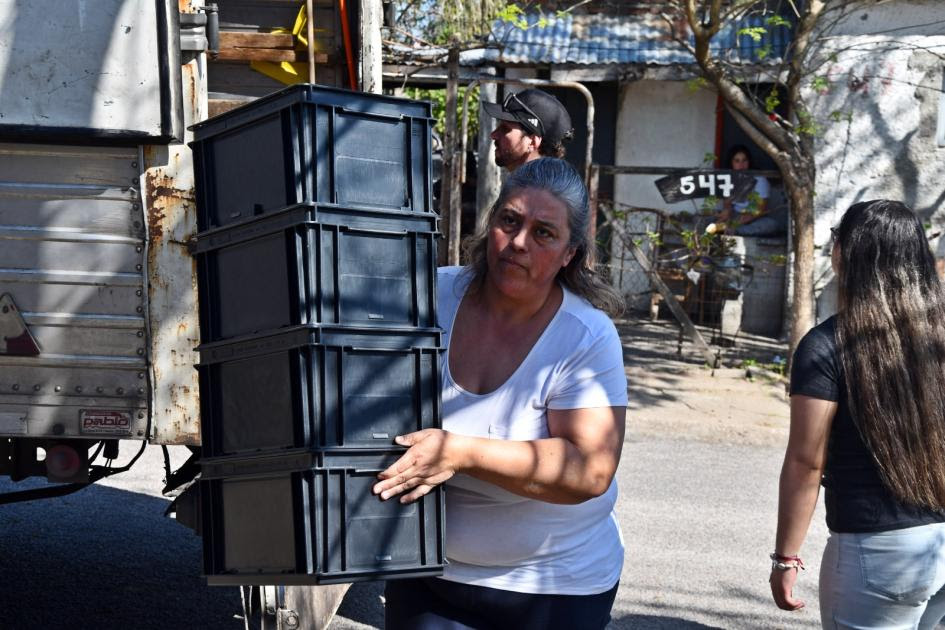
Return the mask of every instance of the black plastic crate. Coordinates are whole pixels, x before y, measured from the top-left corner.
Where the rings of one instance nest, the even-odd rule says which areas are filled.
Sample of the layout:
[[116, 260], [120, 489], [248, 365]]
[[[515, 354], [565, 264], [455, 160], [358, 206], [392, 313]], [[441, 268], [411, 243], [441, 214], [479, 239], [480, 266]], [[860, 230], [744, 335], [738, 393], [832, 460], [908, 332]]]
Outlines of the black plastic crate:
[[[351, 451], [343, 455], [347, 465], [328, 468], [312, 466], [325, 456], [311, 453], [203, 464], [201, 494], [205, 574], [210, 585], [255, 584], [318, 584], [439, 575], [444, 567], [443, 492], [440, 486], [414, 504], [403, 505], [396, 499], [382, 501], [370, 492], [384, 466], [376, 453], [361, 454], [363, 462], [356, 461], [359, 455]], [[391, 451], [388, 461], [401, 454]]]
[[310, 449], [391, 447], [395, 436], [440, 425], [440, 371], [441, 335], [439, 330], [406, 330], [398, 331], [344, 327], [306, 326], [256, 338], [200, 346], [200, 373], [202, 446], [205, 457], [302, 448]]
[[304, 202], [318, 202], [432, 212], [431, 147], [432, 110], [431, 103], [312, 85], [295, 85], [193, 126], [195, 140], [190, 144], [194, 155], [199, 232]]
[[206, 343], [306, 323], [344, 324], [360, 326], [433, 328], [435, 324], [436, 215], [350, 209], [331, 206], [301, 205], [243, 224], [198, 234], [197, 249], [201, 336]]
[[406, 452], [407, 448], [395, 445], [379, 447], [341, 447], [314, 449], [303, 448], [213, 457], [203, 457], [200, 461], [203, 478], [219, 479], [246, 476], [261, 476], [324, 468], [328, 469], [383, 470], [389, 467]]

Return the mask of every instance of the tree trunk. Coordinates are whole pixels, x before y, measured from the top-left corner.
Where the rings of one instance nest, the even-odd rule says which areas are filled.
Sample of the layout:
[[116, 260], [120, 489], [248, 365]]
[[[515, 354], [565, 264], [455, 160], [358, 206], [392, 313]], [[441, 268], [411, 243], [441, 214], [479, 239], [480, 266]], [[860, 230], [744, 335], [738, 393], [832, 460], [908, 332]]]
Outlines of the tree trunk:
[[[784, 173], [783, 181], [791, 202], [791, 212], [793, 228], [792, 236], [794, 247], [793, 267], [794, 283], [791, 326], [789, 343], [792, 355], [800, 340], [814, 324], [814, 201], [813, 197], [814, 181], [813, 175], [799, 174], [797, 169], [794, 174]], [[813, 158], [800, 158], [808, 160], [812, 162]], [[814, 168], [807, 165], [806, 169]]]

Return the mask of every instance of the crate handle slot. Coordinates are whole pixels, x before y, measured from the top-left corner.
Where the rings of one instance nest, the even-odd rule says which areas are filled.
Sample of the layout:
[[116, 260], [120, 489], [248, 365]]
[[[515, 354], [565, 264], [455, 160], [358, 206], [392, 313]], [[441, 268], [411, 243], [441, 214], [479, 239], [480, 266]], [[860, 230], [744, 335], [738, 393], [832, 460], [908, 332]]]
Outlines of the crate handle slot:
[[354, 352], [393, 352], [404, 353], [402, 352], [413, 350], [413, 348], [398, 348], [376, 347], [343, 346]]
[[359, 227], [354, 227], [346, 225], [340, 225], [339, 228], [341, 232], [353, 232], [379, 235], [398, 236], [403, 236], [409, 233], [407, 230], [387, 230], [363, 228]]
[[341, 107], [341, 111], [346, 114], [374, 117], [377, 118], [399, 122], [403, 121], [404, 117], [402, 114], [398, 115], [387, 114], [365, 111], [352, 110], [352, 109]]

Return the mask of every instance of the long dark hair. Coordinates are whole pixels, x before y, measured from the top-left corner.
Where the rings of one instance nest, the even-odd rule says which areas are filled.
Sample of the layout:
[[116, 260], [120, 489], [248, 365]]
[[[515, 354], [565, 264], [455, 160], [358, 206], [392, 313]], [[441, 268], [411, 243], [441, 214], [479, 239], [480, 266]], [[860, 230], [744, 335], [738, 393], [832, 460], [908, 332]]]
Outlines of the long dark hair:
[[936, 509], [945, 509], [945, 292], [939, 280], [921, 221], [910, 208], [897, 201], [876, 200], [853, 204], [844, 215], [836, 232], [839, 284], [839, 307], [836, 330], [840, 356], [846, 377], [849, 404], [855, 424], [878, 465], [881, 478], [896, 497], [905, 503]]
[[579, 175], [569, 163], [558, 158], [545, 157], [529, 161], [517, 168], [505, 182], [495, 203], [483, 217], [475, 233], [464, 242], [464, 249], [469, 269], [473, 275], [472, 288], [480, 288], [487, 274], [486, 250], [489, 228], [498, 211], [512, 194], [523, 189], [538, 189], [547, 191], [563, 203], [567, 209], [570, 238], [569, 246], [575, 248], [575, 254], [567, 266], [558, 272], [557, 279], [562, 285], [600, 309], [611, 315], [617, 315], [622, 311], [623, 301], [619, 294], [601, 279], [588, 265], [588, 258], [594, 246], [588, 234], [590, 215], [587, 191]]

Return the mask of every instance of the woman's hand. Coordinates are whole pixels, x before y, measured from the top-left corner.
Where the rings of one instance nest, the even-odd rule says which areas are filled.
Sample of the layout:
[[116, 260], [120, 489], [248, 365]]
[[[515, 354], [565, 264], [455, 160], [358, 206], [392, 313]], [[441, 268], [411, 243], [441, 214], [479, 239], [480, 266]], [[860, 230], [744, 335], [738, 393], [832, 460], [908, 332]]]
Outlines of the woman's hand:
[[795, 584], [799, 570], [795, 568], [783, 570], [779, 569], [772, 569], [769, 581], [773, 597], [778, 607], [784, 610], [798, 610], [804, 607], [805, 603], [801, 600], [793, 597], [793, 588]]
[[[791, 396], [791, 422], [788, 443], [780, 478], [778, 520], [775, 548], [783, 557], [792, 558], [801, 548], [816, 504], [826, 459], [826, 452], [830, 428], [839, 403], [797, 394]], [[779, 608], [786, 610], [796, 610], [804, 606], [804, 602], [793, 597], [792, 592], [799, 568], [783, 569], [774, 569], [769, 580], [773, 597]]]
[[445, 482], [455, 474], [458, 468], [456, 458], [458, 442], [463, 438], [439, 429], [428, 429], [396, 437], [395, 442], [400, 445], [409, 447], [406, 453], [391, 466], [378, 475], [379, 481], [373, 488], [373, 492], [384, 501], [402, 493], [400, 503], [414, 502], [429, 492], [437, 485]]

